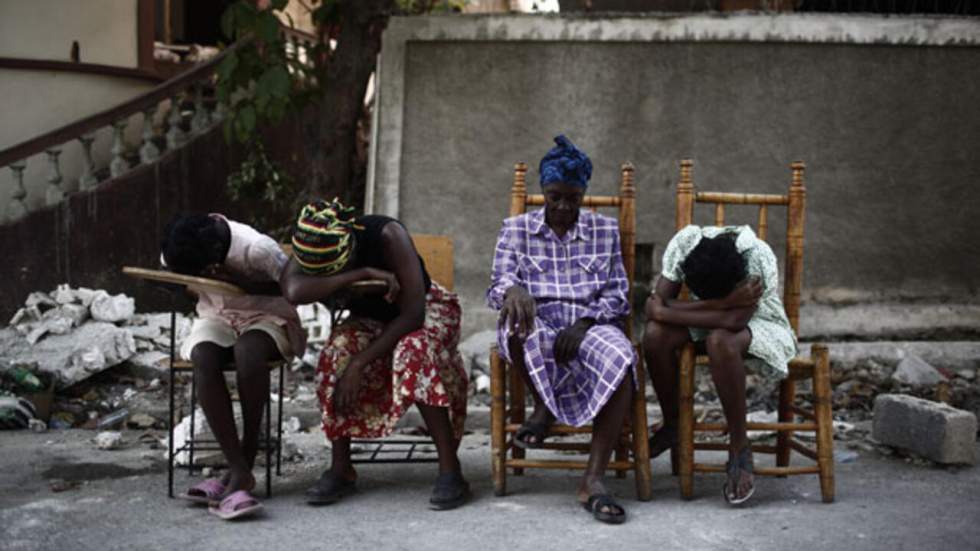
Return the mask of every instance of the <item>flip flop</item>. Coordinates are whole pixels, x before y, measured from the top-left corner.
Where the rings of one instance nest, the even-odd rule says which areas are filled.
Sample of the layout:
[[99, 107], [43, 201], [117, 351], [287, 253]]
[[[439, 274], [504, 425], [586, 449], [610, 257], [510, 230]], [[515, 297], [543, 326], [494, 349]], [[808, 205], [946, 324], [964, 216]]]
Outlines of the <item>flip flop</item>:
[[437, 478], [429, 501], [431, 510], [448, 510], [456, 508], [462, 505], [470, 497], [470, 488], [468, 483], [459, 472], [453, 472], [449, 473], [441, 473]]
[[[534, 449], [542, 447], [544, 440], [548, 435], [549, 423], [541, 422], [532, 422], [528, 421], [521, 425], [512, 439], [513, 445], [523, 449]], [[534, 442], [527, 442], [524, 438], [528, 436], [532, 436], [537, 440]]]
[[177, 497], [195, 503], [207, 505], [218, 500], [226, 491], [226, 486], [217, 478], [209, 478], [191, 487], [183, 494], [178, 495]]
[[[624, 508], [616, 502], [610, 494], [595, 494], [588, 497], [588, 501], [582, 504], [584, 509], [592, 513], [595, 519], [608, 524], [621, 524], [625, 522], [626, 518], [626, 513]], [[603, 508], [611, 509], [613, 511], [602, 511]]]
[[753, 496], [755, 490], [754, 479], [748, 491], [742, 498], [735, 498], [735, 491], [737, 488], [738, 482], [741, 477], [741, 471], [745, 471], [750, 474], [754, 474], [754, 464], [750, 446], [744, 446], [736, 455], [735, 460], [726, 462], [726, 471], [727, 479], [722, 489], [724, 498], [729, 505], [735, 506], [743, 503]]
[[248, 492], [243, 490], [238, 490], [225, 498], [217, 505], [213, 504], [209, 506], [209, 512], [214, 515], [224, 520], [230, 520], [253, 515], [262, 509], [262, 504]]
[[328, 470], [321, 475], [320, 479], [311, 487], [305, 492], [307, 503], [313, 505], [323, 505], [332, 504], [337, 502], [344, 497], [356, 492], [356, 482], [342, 477], [334, 475], [332, 471]]

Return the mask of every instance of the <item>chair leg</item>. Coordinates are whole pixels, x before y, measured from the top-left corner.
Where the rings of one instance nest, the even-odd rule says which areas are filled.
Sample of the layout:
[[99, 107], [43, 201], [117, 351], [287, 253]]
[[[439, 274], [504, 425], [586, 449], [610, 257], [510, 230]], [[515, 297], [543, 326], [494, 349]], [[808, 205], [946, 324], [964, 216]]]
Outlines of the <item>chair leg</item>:
[[[508, 422], [520, 425], [525, 422], [526, 409], [525, 400], [525, 384], [521, 374], [511, 365], [502, 361], [505, 373], [509, 373], [509, 390], [510, 388], [509, 396], [510, 402], [509, 407]], [[511, 456], [516, 459], [521, 459], [525, 458], [525, 449], [513, 446], [511, 448]], [[516, 476], [521, 476], [525, 473], [523, 468], [514, 468], [512, 473]]]
[[[778, 419], [780, 423], [786, 423], [795, 421], [795, 416], [790, 408], [795, 402], [795, 381], [787, 379], [780, 383], [779, 401], [778, 410]], [[793, 431], [781, 431], [777, 432], [777, 442], [776, 465], [780, 467], [789, 466], [791, 453], [790, 442], [793, 435]]]
[[272, 418], [271, 405], [272, 401], [270, 397], [267, 397], [266, 404], [266, 412], [265, 416], [266, 424], [265, 454], [266, 456], [266, 498], [271, 497], [272, 462], [272, 452], [273, 450], [271, 440], [271, 416]]
[[280, 364], [279, 371], [278, 400], [278, 413], [277, 446], [276, 471], [277, 477], [282, 475], [281, 467], [282, 461], [283, 433], [283, 406], [284, 384], [284, 375], [286, 364], [284, 362]]
[[491, 412], [491, 469], [495, 495], [502, 496], [506, 494], [506, 452], [505, 411], [506, 380], [504, 371], [503, 362], [495, 347], [490, 351], [490, 374]]
[[642, 355], [640, 352], [636, 370], [638, 387], [633, 398], [631, 421], [633, 454], [637, 495], [637, 499], [641, 501], [648, 501], [652, 499], [650, 455], [648, 441], [648, 423], [645, 396], [645, 376]]
[[678, 421], [679, 437], [678, 466], [681, 496], [686, 499], [693, 497], [694, 438], [694, 400], [695, 350], [693, 345], [688, 344], [682, 349], [679, 368], [679, 417]]
[[196, 372], [191, 372], [191, 388], [190, 411], [190, 422], [189, 437], [186, 444], [188, 447], [189, 453], [188, 474], [192, 477], [195, 473], [195, 463], [194, 459], [196, 438], [195, 430], [196, 422]]
[[814, 344], [811, 353], [815, 359], [814, 378], [814, 397], [815, 415], [817, 419], [817, 450], [822, 499], [826, 503], [834, 502], [835, 490], [833, 452], [832, 397], [828, 350], [826, 346], [821, 344]]
[[171, 337], [170, 350], [169, 389], [169, 406], [168, 429], [168, 498], [174, 498], [174, 462], [175, 458], [174, 449], [174, 428], [175, 424], [174, 420], [175, 414], [175, 384], [176, 380], [174, 368], [175, 338], [175, 310], [171, 311], [171, 324], [170, 333]]
[[[619, 462], [628, 460], [629, 454], [628, 442], [624, 441], [624, 437], [620, 436], [620, 441], [615, 450], [615, 461]], [[615, 477], [618, 479], [622, 479], [626, 478], [627, 470], [629, 469], [620, 469], [618, 467], [615, 471]]]

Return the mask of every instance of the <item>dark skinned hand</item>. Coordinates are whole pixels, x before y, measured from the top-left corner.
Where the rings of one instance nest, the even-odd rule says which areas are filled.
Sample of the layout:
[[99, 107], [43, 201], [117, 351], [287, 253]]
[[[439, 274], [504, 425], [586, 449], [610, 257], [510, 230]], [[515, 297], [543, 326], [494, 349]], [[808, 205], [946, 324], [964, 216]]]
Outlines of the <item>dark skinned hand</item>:
[[356, 405], [361, 383], [361, 379], [363, 366], [356, 355], [350, 361], [339, 377], [334, 392], [334, 403], [336, 412], [344, 414], [351, 412]]
[[387, 290], [384, 297], [385, 300], [390, 303], [394, 303], [397, 299], [400, 291], [400, 285], [397, 276], [393, 273], [388, 271], [375, 268], [368, 268], [368, 273], [369, 279], [376, 279], [383, 280], [387, 286]]
[[534, 328], [534, 321], [536, 314], [536, 304], [532, 296], [523, 288], [516, 285], [511, 287], [506, 291], [503, 305], [500, 311], [499, 324], [509, 324], [510, 332], [522, 339], [526, 338]]
[[751, 307], [756, 305], [761, 297], [763, 292], [763, 285], [758, 277], [752, 276], [747, 279], [735, 287], [723, 300], [728, 309]]
[[554, 355], [555, 361], [559, 364], [566, 364], [575, 359], [578, 353], [581, 343], [589, 329], [595, 324], [594, 320], [587, 318], [581, 318], [572, 325], [563, 330], [557, 335], [554, 347]]

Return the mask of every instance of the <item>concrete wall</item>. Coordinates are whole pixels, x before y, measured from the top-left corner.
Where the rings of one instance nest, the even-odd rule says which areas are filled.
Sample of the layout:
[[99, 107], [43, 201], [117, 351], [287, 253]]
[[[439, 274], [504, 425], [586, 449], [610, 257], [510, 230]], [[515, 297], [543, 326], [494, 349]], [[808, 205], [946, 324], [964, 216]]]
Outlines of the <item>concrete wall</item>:
[[81, 62], [135, 68], [137, 64], [137, 0], [5, 0], [0, 3], [0, 56], [33, 59], [69, 61], [72, 42], [79, 41]]
[[[367, 209], [399, 216], [412, 231], [449, 234], [455, 238], [457, 285], [464, 301], [466, 330], [487, 326], [493, 318], [482, 306], [496, 234], [507, 209], [513, 162], [523, 160], [530, 163], [529, 183], [537, 182], [537, 163], [555, 135], [564, 132], [591, 155], [595, 165], [592, 189], [598, 193], [614, 193], [619, 163], [630, 159], [636, 166], [639, 242], [653, 244], [656, 259], [673, 233], [677, 162], [684, 157], [695, 160], [695, 181], [703, 190], [783, 192], [789, 184], [789, 162], [799, 159], [807, 163], [808, 202], [804, 286], [809, 302], [898, 299], [976, 301], [980, 284], [980, 242], [973, 217], [980, 200], [980, 26], [972, 20], [799, 16], [703, 16], [602, 19], [516, 16], [395, 18], [386, 32], [382, 54], [380, 111]], [[775, 250], [782, 249], [781, 210], [771, 215]], [[738, 223], [754, 220], [753, 212], [732, 218]], [[712, 214], [701, 210], [697, 220], [710, 224]]]

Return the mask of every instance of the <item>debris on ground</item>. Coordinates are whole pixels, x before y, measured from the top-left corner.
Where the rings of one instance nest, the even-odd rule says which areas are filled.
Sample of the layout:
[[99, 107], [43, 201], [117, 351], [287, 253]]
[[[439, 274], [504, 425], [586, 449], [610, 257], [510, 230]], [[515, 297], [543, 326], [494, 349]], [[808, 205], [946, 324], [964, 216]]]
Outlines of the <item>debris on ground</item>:
[[97, 434], [94, 440], [97, 448], [103, 450], [113, 450], [121, 448], [124, 442], [121, 433], [117, 431], [105, 431]]

